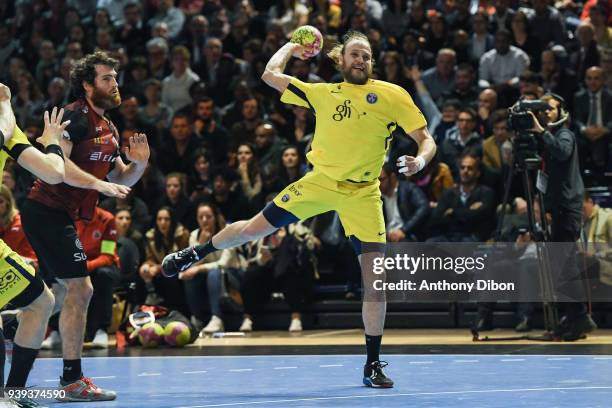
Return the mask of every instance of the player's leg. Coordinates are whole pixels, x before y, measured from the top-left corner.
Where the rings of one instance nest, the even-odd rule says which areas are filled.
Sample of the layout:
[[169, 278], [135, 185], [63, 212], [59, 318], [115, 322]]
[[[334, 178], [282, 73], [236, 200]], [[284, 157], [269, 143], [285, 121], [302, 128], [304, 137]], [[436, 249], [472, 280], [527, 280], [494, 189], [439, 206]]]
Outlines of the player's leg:
[[54, 303], [54, 298], [50, 290], [44, 283], [37, 273], [28, 287], [11, 302], [11, 307], [20, 308], [18, 319], [19, 323], [15, 334], [11, 369], [5, 387], [25, 387], [28, 376], [43, 340], [48, 322]]
[[166, 256], [162, 264], [162, 270], [165, 276], [172, 276], [184, 270], [207, 255], [217, 250], [231, 248], [269, 235], [281, 227], [331, 209], [331, 207], [325, 199], [330, 190], [331, 180], [320, 174], [312, 172], [306, 175], [301, 179], [288, 186], [281, 192], [259, 213], [249, 220], [239, 221], [232, 223], [216, 234], [207, 243], [190, 247]]
[[64, 382], [73, 382], [82, 377], [81, 362], [81, 358], [83, 341], [86, 323], [86, 313], [84, 313], [88, 308], [90, 300], [93, 294], [93, 287], [89, 276], [59, 280], [66, 290], [63, 306], [60, 312], [59, 325], [59, 329], [62, 340], [62, 352], [65, 365], [62, 378]]
[[351, 241], [358, 256], [361, 269], [363, 288], [362, 319], [364, 324], [367, 359], [364, 368], [363, 382], [366, 386], [381, 388], [388, 388], [393, 387], [393, 381], [385, 375], [383, 368], [387, 364], [380, 361], [380, 351], [386, 314], [386, 297], [384, 291], [373, 291], [374, 280], [385, 280], [385, 274], [374, 274], [374, 259], [384, 257], [386, 239], [384, 217], [382, 213], [382, 203], [377, 181], [367, 185], [359, 186], [346, 186], [346, 191], [354, 190], [343, 202], [338, 211], [342, 223], [347, 235], [351, 235]]
[[98, 388], [82, 373], [81, 356], [87, 311], [93, 288], [87, 271], [84, 252], [73, 222], [65, 212], [56, 210], [27, 199], [22, 208], [22, 219], [25, 233], [47, 275], [56, 278], [60, 284], [65, 286], [66, 292], [60, 315], [60, 334], [62, 338], [63, 364], [63, 371], [60, 381], [60, 386], [65, 392], [64, 401], [99, 401], [116, 399], [116, 393]]
[[[4, 256], [0, 261], [0, 280], [3, 284], [4, 291], [0, 297], [0, 308], [9, 302], [8, 307], [12, 309], [21, 309], [18, 314], [18, 327], [13, 340], [13, 351], [12, 362], [6, 386], [12, 388], [21, 388], [25, 387], [29, 373], [40, 348], [50, 313], [53, 307], [53, 296], [40, 277], [31, 266], [25, 263], [22, 258], [5, 246], [3, 252]], [[3, 374], [0, 378], [0, 385], [4, 388], [4, 336], [0, 324], [0, 353], [0, 370]], [[36, 407], [40, 405], [34, 401], [26, 397], [9, 401], [12, 406], [19, 406]]]
[[184, 270], [185, 270], [199, 260], [216, 251], [241, 245], [252, 240], [256, 240], [270, 234], [280, 227], [272, 224], [265, 216], [263, 210], [249, 220], [237, 221], [227, 226], [206, 243], [193, 246], [168, 255], [164, 259], [162, 263], [162, 270], [165, 276], [171, 277]]

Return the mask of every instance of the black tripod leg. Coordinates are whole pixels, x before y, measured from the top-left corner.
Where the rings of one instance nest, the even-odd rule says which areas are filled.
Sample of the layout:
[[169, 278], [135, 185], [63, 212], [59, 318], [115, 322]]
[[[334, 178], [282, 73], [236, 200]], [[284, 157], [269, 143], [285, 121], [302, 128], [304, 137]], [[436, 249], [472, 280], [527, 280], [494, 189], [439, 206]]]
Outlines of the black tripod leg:
[[504, 216], [505, 218], [506, 207], [509, 203], [509, 198], [511, 186], [513, 179], [514, 168], [511, 167], [509, 170], [504, 190], [504, 194], [502, 203], [501, 208], [501, 212], [499, 218], [495, 236], [495, 240], [499, 242], [500, 238], [503, 226]]

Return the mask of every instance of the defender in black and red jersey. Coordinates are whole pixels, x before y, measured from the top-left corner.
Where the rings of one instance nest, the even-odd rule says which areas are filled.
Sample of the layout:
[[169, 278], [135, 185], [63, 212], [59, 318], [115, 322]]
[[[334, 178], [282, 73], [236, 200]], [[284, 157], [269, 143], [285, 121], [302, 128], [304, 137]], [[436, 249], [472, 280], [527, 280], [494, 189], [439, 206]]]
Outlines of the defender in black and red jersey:
[[105, 115], [105, 111], [120, 106], [121, 100], [116, 79], [118, 62], [102, 52], [95, 52], [78, 61], [71, 73], [72, 88], [77, 100], [65, 107], [65, 118], [71, 121], [65, 131], [61, 145], [66, 158], [64, 184], [51, 185], [41, 180], [36, 181], [22, 209], [23, 225], [27, 237], [38, 256], [41, 270], [47, 276], [53, 277], [66, 291], [60, 317], [60, 331], [64, 363], [63, 374], [60, 379], [60, 386], [65, 392], [64, 401], [99, 401], [116, 399], [115, 392], [100, 389], [88, 378], [83, 376], [81, 369], [81, 353], [88, 306], [93, 290], [86, 266], [86, 257], [76, 231], [74, 221], [79, 218], [90, 219], [93, 215], [99, 192], [111, 197], [125, 197], [144, 171], [150, 154], [146, 136], [138, 133], [131, 137], [124, 151], [131, 164], [127, 165], [121, 160], [118, 133], [114, 125]]

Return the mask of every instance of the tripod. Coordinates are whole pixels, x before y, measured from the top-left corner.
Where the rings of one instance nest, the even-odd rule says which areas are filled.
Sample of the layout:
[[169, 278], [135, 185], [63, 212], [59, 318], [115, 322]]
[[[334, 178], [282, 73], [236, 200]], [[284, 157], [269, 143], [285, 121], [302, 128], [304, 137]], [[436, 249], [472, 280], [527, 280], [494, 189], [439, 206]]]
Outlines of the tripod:
[[[553, 340], [553, 333], [558, 324], [558, 315], [555, 307], [551, 299], [554, 299], [554, 283], [552, 278], [549, 254], [545, 243], [549, 240], [548, 227], [545, 215], [543, 191], [537, 187], [534, 195], [531, 173], [540, 169], [542, 161], [541, 157], [534, 153], [529, 149], [521, 149], [520, 143], [516, 152], [515, 150], [513, 163], [506, 180], [502, 205], [502, 209], [495, 236], [497, 241], [500, 240], [506, 208], [509, 203], [511, 186], [513, 181], [514, 174], [520, 174], [527, 202], [528, 228], [531, 238], [535, 241], [538, 273], [543, 304], [544, 323], [546, 332], [541, 336], [531, 336], [527, 335], [495, 338], [486, 337], [480, 338], [477, 330], [472, 328], [473, 341], [537, 340]], [[537, 199], [540, 209], [540, 219], [536, 220], [534, 208], [534, 199]], [[524, 140], [531, 136], [520, 136]]]

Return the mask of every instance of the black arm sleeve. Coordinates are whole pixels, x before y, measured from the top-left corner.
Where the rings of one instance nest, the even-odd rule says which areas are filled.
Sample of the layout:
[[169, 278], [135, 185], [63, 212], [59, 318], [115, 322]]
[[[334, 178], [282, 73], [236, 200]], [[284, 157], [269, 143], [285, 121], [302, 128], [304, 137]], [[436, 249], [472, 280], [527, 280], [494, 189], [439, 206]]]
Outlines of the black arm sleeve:
[[86, 114], [79, 110], [66, 110], [62, 121], [70, 120], [71, 122], [66, 128], [64, 132], [64, 138], [71, 141], [73, 143], [78, 143], [87, 136], [88, 130], [88, 122]]

